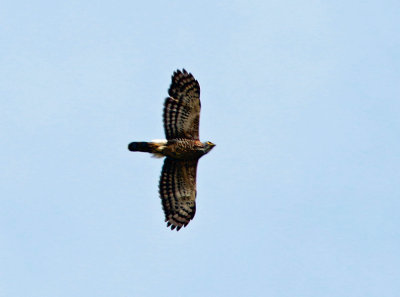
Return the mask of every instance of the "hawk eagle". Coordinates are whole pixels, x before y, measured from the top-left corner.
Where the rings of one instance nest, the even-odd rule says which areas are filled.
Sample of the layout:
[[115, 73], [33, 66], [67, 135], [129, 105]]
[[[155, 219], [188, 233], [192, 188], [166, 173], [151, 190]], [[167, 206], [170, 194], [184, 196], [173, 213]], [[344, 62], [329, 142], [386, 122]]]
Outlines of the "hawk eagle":
[[196, 209], [195, 198], [196, 200], [196, 175], [198, 159], [207, 153], [216, 145], [209, 141], [202, 143], [199, 139], [200, 97], [200, 87], [198, 82], [194, 77], [184, 69], [175, 71], [172, 76], [172, 81], [168, 91], [169, 96], [165, 100], [163, 114], [163, 118], [166, 140], [156, 140], [149, 142], [131, 142], [127, 148], [131, 151], [147, 152], [162, 157], [166, 156], [161, 174], [159, 185], [159, 191], [167, 224], [172, 229], [179, 229], [186, 226], [194, 217]]

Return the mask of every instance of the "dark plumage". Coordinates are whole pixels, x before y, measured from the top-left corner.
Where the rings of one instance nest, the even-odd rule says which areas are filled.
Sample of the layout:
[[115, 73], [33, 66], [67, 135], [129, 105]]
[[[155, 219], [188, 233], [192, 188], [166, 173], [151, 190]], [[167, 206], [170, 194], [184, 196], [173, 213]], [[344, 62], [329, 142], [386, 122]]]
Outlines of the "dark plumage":
[[199, 139], [200, 97], [200, 87], [198, 82], [194, 78], [192, 74], [183, 69], [182, 71], [178, 70], [173, 74], [171, 84], [168, 92], [169, 96], [165, 100], [163, 114], [165, 135], [167, 140], [147, 142], [131, 142], [127, 148], [131, 151], [149, 152], [157, 156], [166, 156], [163, 166], [159, 186], [159, 191], [167, 224], [172, 229], [179, 229], [186, 226], [194, 217], [196, 209], [195, 198], [196, 200], [196, 179], [197, 165], [199, 158], [208, 153], [215, 145], [209, 141], [202, 143]]

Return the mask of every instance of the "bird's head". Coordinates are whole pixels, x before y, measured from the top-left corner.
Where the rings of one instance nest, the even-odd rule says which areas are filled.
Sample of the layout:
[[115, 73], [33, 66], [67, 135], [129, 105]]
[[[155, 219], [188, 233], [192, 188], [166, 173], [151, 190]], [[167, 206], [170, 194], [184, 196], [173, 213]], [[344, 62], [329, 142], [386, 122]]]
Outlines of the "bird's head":
[[207, 141], [204, 143], [204, 147], [205, 153], [208, 153], [214, 146], [215, 148], [215, 144], [209, 141]]

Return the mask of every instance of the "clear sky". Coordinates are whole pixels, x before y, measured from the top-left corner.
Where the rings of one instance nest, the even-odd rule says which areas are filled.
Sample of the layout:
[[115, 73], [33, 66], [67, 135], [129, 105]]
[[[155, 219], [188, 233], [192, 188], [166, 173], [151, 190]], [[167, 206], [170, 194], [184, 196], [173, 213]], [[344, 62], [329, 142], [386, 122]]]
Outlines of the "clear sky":
[[[400, 1], [234, 1], [6, 1], [0, 3], [0, 297], [134, 296], [147, 297], [207, 296], [340, 297], [398, 297], [400, 290], [400, 9]], [[194, 74], [201, 86], [202, 110], [200, 125], [201, 139], [218, 145], [198, 163], [197, 217], [179, 233], [166, 228], [157, 185], [163, 160], [126, 150], [128, 142], [163, 138], [162, 107], [173, 71], [183, 67]]]

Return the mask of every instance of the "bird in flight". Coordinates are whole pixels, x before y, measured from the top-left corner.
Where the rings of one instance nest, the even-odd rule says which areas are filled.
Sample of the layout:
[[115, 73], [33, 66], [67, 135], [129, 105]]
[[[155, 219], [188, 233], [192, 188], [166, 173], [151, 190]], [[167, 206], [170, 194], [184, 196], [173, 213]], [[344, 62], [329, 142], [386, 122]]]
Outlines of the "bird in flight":
[[161, 198], [167, 226], [178, 231], [189, 223], [194, 217], [196, 209], [195, 198], [196, 200], [196, 176], [198, 160], [207, 153], [216, 145], [209, 141], [203, 143], [199, 139], [199, 124], [201, 103], [200, 102], [200, 85], [193, 75], [184, 69], [175, 71], [172, 76], [172, 81], [168, 91], [169, 97], [165, 98], [163, 113], [163, 121], [166, 140], [154, 140], [150, 142], [131, 142], [127, 148], [131, 151], [147, 152], [159, 157], [166, 157], [164, 161], [159, 183], [159, 193]]

